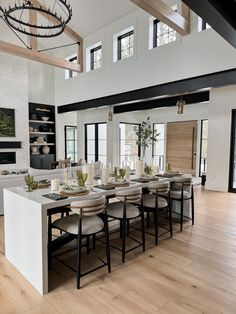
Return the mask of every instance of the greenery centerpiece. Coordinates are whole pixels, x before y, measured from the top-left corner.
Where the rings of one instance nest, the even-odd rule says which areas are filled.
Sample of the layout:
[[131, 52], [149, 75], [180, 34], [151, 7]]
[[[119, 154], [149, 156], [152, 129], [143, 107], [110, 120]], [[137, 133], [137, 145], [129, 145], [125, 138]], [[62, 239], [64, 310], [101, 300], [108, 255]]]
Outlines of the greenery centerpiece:
[[152, 127], [150, 120], [150, 116], [148, 116], [146, 120], [141, 123], [142, 124], [138, 126], [134, 126], [134, 130], [137, 137], [136, 144], [140, 146], [141, 148], [141, 157], [144, 161], [145, 157], [146, 149], [155, 142], [157, 142], [158, 139], [156, 138], [158, 137], [160, 133], [158, 133], [156, 129]]
[[34, 180], [34, 176], [27, 175], [26, 177], [25, 175], [25, 182], [27, 186], [27, 190], [25, 191], [29, 192], [33, 192], [32, 191], [37, 189], [38, 187], [38, 181], [36, 181]]

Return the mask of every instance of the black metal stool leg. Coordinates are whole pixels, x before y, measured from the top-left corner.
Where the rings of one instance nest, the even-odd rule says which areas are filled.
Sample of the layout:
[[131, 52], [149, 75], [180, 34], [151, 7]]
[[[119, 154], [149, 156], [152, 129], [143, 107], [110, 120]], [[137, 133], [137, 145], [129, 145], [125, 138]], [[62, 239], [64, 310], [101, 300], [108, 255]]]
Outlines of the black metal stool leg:
[[181, 224], [180, 229], [182, 232], [183, 228], [183, 218], [184, 212], [183, 214], [184, 208], [184, 203], [182, 199], [181, 202]]
[[144, 215], [144, 211], [142, 207], [141, 209], [141, 219], [142, 235], [142, 240], [143, 252], [145, 252], [145, 226]]
[[172, 212], [171, 203], [170, 201], [169, 208], [169, 221], [170, 233], [171, 239], [173, 235], [172, 218]]
[[77, 245], [77, 271], [76, 275], [77, 279], [77, 289], [81, 288], [80, 287], [81, 268], [81, 248], [82, 236], [81, 232], [82, 234], [82, 226], [81, 219], [80, 217], [79, 224], [78, 240]]
[[107, 259], [108, 271], [110, 274], [111, 270], [111, 266], [110, 251], [110, 247], [109, 234], [108, 225], [107, 216], [105, 213], [105, 224], [104, 222], [105, 234], [106, 250]]
[[125, 258], [126, 244], [126, 220], [122, 220], [122, 260], [123, 264], [125, 262]]
[[192, 195], [191, 202], [192, 216], [192, 225], [194, 225], [194, 200], [193, 187], [192, 188]]
[[129, 225], [129, 220], [127, 220], [127, 235], [129, 235], [129, 228], [130, 230]]

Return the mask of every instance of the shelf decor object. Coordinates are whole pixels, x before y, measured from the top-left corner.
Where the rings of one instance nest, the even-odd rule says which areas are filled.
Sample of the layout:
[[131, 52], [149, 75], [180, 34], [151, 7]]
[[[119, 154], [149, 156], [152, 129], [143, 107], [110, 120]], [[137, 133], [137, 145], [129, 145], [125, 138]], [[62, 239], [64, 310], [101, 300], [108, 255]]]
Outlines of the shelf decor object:
[[[41, 38], [48, 38], [55, 37], [63, 33], [66, 25], [71, 20], [72, 14], [72, 9], [70, 4], [65, 0], [49, 0], [41, 2], [40, 0], [9, 0], [7, 7], [0, 6], [1, 15], [4, 20], [9, 27], [17, 31], [26, 35]], [[28, 17], [36, 14], [37, 13], [41, 14], [45, 18], [33, 21]]]
[[42, 115], [41, 119], [46, 122], [47, 121], [49, 120], [49, 117], [43, 116]]
[[50, 150], [50, 147], [46, 145], [45, 146], [44, 145], [42, 149], [43, 153], [44, 154], [49, 154]]
[[55, 113], [55, 106], [50, 105], [33, 103], [29, 103], [29, 133], [30, 155], [30, 167], [38, 169], [51, 169], [56, 156], [56, 138]]

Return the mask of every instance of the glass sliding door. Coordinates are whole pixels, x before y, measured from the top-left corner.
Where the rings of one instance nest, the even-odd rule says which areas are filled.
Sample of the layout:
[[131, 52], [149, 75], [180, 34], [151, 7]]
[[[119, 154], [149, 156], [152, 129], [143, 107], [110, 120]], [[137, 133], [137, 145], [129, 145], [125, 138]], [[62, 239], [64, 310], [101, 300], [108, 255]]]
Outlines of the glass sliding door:
[[140, 156], [140, 149], [139, 145], [136, 144], [137, 139], [137, 135], [135, 134], [134, 127], [137, 126], [139, 127], [139, 124], [124, 123], [120, 123], [119, 125], [120, 133], [120, 164], [122, 164], [127, 161], [132, 163], [134, 166], [135, 159]]
[[107, 159], [107, 124], [105, 123], [94, 123], [92, 124], [86, 124], [85, 127], [85, 160], [89, 163], [91, 163], [97, 161], [101, 161], [102, 163], [106, 163]]
[[153, 157], [160, 169], [160, 170], [164, 171], [165, 169], [165, 124], [163, 123], [155, 123], [153, 126], [154, 130], [160, 135], [157, 137], [158, 141], [153, 143]]
[[75, 126], [65, 126], [65, 158], [71, 158], [72, 163], [73, 162], [77, 162], [77, 127]]
[[232, 110], [232, 116], [231, 135], [231, 144], [230, 159], [230, 163], [229, 184], [229, 191], [235, 193], [236, 191], [236, 109]]

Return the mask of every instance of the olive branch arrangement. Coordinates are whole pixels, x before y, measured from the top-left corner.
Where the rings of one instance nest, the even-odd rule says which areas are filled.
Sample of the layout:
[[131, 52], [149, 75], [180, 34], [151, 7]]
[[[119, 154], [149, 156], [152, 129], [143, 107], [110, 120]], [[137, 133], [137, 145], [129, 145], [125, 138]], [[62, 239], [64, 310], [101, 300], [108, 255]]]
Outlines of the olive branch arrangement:
[[148, 116], [146, 120], [141, 123], [142, 124], [138, 126], [134, 126], [134, 131], [137, 136], [136, 144], [141, 146], [141, 156], [144, 160], [146, 151], [150, 144], [152, 145], [153, 143], [158, 141], [157, 137], [158, 137], [160, 133], [158, 133], [156, 129], [152, 128], [152, 126], [150, 120], [150, 116]]

